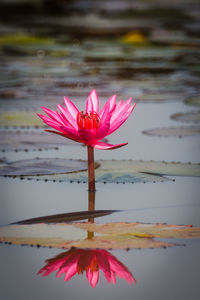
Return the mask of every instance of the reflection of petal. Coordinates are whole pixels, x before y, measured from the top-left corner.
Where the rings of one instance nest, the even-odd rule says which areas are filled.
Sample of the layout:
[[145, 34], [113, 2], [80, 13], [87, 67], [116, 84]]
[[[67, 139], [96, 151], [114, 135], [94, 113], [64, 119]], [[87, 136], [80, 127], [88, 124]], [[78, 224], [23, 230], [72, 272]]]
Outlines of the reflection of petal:
[[97, 260], [100, 268], [103, 272], [108, 282], [110, 282], [111, 273], [110, 269], [110, 265], [108, 260], [106, 256], [106, 252], [108, 251], [103, 250], [102, 249], [100, 253], [100, 251], [96, 253], [97, 257]]
[[73, 263], [69, 267], [66, 271], [65, 278], [64, 276], [64, 281], [66, 281], [73, 277], [77, 272], [77, 268], [78, 260], [80, 258], [76, 257], [78, 258], [75, 258]]
[[129, 282], [130, 285], [132, 282], [136, 283], [136, 281], [135, 279], [127, 268], [113, 256], [111, 254], [107, 254], [109, 255], [109, 259], [110, 267], [112, 271], [112, 272], [116, 273], [117, 276], [121, 278], [123, 278]]
[[89, 269], [86, 273], [87, 278], [92, 287], [95, 288], [96, 284], [98, 283], [99, 277], [99, 271], [92, 271]]
[[[60, 276], [64, 273], [66, 273], [67, 277], [66, 275], [65, 278], [68, 278], [68, 277], [71, 273], [71, 272], [73, 273], [77, 268], [78, 258], [79, 260], [80, 255], [78, 252], [78, 256], [76, 253], [72, 252], [73, 253], [69, 256], [67, 258], [60, 269], [57, 273], [56, 276], [58, 277], [62, 277]], [[66, 280], [68, 279], [64, 279]]]
[[86, 270], [86, 276], [90, 284], [93, 288], [97, 285], [99, 278], [99, 269], [101, 269], [109, 284], [110, 282], [116, 284], [116, 275], [121, 278], [123, 278], [131, 284], [136, 282], [134, 278], [128, 269], [112, 255], [108, 251], [104, 250], [89, 250], [72, 248], [72, 249], [64, 253], [62, 253], [54, 258], [47, 260], [47, 264], [37, 273], [39, 274], [43, 273], [43, 276], [47, 276], [52, 272], [58, 270], [56, 276], [59, 277], [64, 273], [65, 273], [64, 281], [67, 281], [75, 275], [76, 273], [81, 274]]

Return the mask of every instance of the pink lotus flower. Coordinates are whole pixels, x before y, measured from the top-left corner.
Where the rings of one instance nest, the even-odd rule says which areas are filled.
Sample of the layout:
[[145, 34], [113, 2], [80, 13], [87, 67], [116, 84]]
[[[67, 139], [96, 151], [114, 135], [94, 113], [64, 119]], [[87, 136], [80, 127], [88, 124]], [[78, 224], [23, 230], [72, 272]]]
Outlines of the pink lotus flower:
[[64, 272], [65, 275], [64, 280], [67, 281], [73, 277], [76, 273], [81, 274], [86, 270], [86, 275], [89, 282], [94, 289], [97, 284], [99, 279], [99, 268], [103, 271], [104, 275], [109, 283], [116, 283], [116, 275], [120, 278], [124, 278], [129, 284], [136, 283], [135, 279], [127, 268], [112, 255], [108, 251], [104, 250], [94, 250], [76, 249], [72, 248], [72, 249], [66, 252], [60, 254], [53, 258], [46, 261], [48, 263], [37, 273], [39, 274], [43, 273], [42, 276], [46, 276], [53, 272], [58, 270], [56, 277], [61, 277]]
[[78, 142], [83, 143], [94, 148], [105, 150], [118, 148], [127, 144], [125, 143], [112, 145], [99, 141], [101, 140], [115, 131], [124, 123], [134, 109], [135, 105], [131, 105], [131, 98], [124, 102], [122, 100], [116, 104], [116, 95], [114, 95], [110, 98], [99, 112], [99, 103], [98, 96], [95, 90], [92, 90], [87, 100], [85, 112], [80, 112], [72, 102], [68, 98], [64, 97], [65, 108], [59, 104], [57, 105], [59, 112], [43, 107], [42, 108], [48, 117], [38, 113], [38, 116], [49, 126], [57, 130], [58, 131], [48, 130], [47, 131], [55, 133]]

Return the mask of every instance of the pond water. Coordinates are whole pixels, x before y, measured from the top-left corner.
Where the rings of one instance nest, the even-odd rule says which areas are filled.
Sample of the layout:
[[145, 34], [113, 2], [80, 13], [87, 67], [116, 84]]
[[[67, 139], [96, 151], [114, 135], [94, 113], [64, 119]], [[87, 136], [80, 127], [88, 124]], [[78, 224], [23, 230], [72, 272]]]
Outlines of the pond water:
[[[2, 18], [0, 30], [0, 136], [0, 187], [1, 191], [0, 210], [0, 252], [1, 266], [0, 279], [1, 295], [3, 300], [24, 299], [77, 299], [81, 297], [89, 299], [150, 299], [197, 300], [200, 294], [199, 281], [200, 257], [200, 203], [199, 199], [200, 173], [199, 80], [200, 60], [200, 6], [198, 1], [112, 1], [21, 1], [2, 1], [0, 8]], [[83, 212], [87, 212], [89, 197], [84, 170], [87, 157], [87, 149], [80, 144], [44, 133], [44, 125], [36, 116], [36, 112], [41, 112], [41, 105], [54, 109], [58, 103], [62, 103], [64, 94], [83, 110], [88, 94], [93, 88], [97, 89], [101, 107], [109, 97], [116, 93], [118, 100], [132, 97], [137, 104], [131, 116], [121, 128], [105, 140], [112, 144], [128, 142], [127, 146], [111, 151], [95, 150], [95, 159], [100, 165], [96, 170], [95, 206], [98, 216], [83, 217]], [[62, 272], [67, 272], [67, 256], [70, 252], [72, 266], [77, 257], [82, 257], [77, 274], [67, 281], [56, 276], [59, 266], [58, 258], [65, 258]], [[31, 225], [8, 225], [22, 220], [59, 214], [53, 223], [45, 224], [44, 220]], [[92, 288], [86, 277], [87, 263], [91, 259], [93, 271], [101, 269], [96, 287]], [[118, 275], [116, 284], [107, 283], [108, 261]], [[40, 171], [50, 163], [50, 173], [38, 176], [39, 168], [34, 169], [36, 158], [41, 158]], [[54, 272], [44, 277], [38, 273], [46, 264], [52, 262]], [[61, 165], [56, 165], [55, 158], [68, 160], [67, 174], [61, 174]], [[74, 213], [76, 222], [60, 222], [60, 214]], [[125, 226], [136, 225], [133, 229], [126, 231]], [[15, 167], [19, 175], [11, 174]]]

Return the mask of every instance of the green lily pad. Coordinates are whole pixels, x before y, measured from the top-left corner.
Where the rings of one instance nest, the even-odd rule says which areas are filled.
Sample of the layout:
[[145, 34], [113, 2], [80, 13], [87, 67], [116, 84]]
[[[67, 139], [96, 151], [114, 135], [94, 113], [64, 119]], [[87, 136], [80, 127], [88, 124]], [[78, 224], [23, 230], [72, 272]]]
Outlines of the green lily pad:
[[4, 53], [12, 55], [29, 56], [33, 56], [37, 55], [38, 57], [42, 58], [46, 55], [57, 57], [65, 57], [69, 54], [65, 46], [61, 45], [51, 44], [44, 45], [39, 44], [35, 45], [22, 45], [18, 46], [14, 45], [4, 45], [2, 48]]
[[9, 35], [4, 35], [0, 37], [0, 46], [5, 45], [30, 45], [32, 46], [36, 44], [53, 44], [54, 42], [54, 40], [50, 38], [44, 37], [34, 36], [23, 34], [17, 34], [13, 35], [11, 34], [7, 34]]
[[79, 171], [87, 170], [87, 162], [79, 160], [56, 159], [48, 158], [36, 158], [34, 159], [22, 160], [7, 164], [1, 164], [0, 167], [0, 176], [5, 175], [9, 176], [38, 175], [45, 175], [50, 174], [78, 172]]
[[[98, 248], [108, 249], [110, 248], [115, 249], [138, 248], [155, 248], [176, 246], [176, 244], [168, 242], [156, 240], [153, 238], [174, 238], [178, 239], [193, 238], [200, 238], [200, 228], [182, 225], [155, 224], [133, 223], [126, 223], [120, 222], [118, 223], [96, 224], [86, 223], [56, 224], [15, 225], [5, 226], [0, 228], [0, 242], [5, 243], [9, 243], [21, 245], [31, 245], [47, 247], [62, 248], [67, 248], [76, 247], [85, 249], [89, 248], [93, 249]], [[93, 233], [93, 237], [91, 238], [91, 233]], [[98, 236], [94, 236], [96, 232]]]
[[[135, 161], [129, 160], [125, 161], [119, 160], [117, 161], [101, 160], [96, 162], [97, 168], [95, 171], [96, 182], [109, 183], [123, 183], [146, 182], [160, 182], [173, 180], [165, 176], [200, 176], [200, 164], [181, 163], [177, 163], [173, 162], [169, 163], [165, 162], [147, 161]], [[31, 176], [23, 176], [23, 179], [31, 179], [48, 181], [69, 182], [86, 183], [88, 180], [88, 174], [87, 170], [85, 171], [78, 172], [66, 174], [62, 174], [61, 169], [59, 172], [59, 166], [56, 175], [54, 171], [55, 170], [49, 171], [49, 175]], [[16, 175], [11, 170], [9, 174], [11, 176]], [[20, 171], [24, 170], [23, 166]], [[20, 168], [20, 161], [18, 164]]]
[[171, 118], [172, 119], [177, 121], [188, 122], [192, 122], [196, 123], [200, 122], [200, 111], [189, 111], [191, 112], [181, 113], [177, 113], [172, 115]]
[[49, 134], [43, 131], [26, 131], [20, 130], [22, 131], [16, 131], [2, 130], [0, 133], [1, 142], [0, 145], [0, 150], [4, 152], [7, 151], [22, 151], [20, 150], [26, 151], [33, 150], [52, 149], [58, 149], [59, 146], [70, 145], [80, 145], [79, 143], [75, 143], [72, 141], [68, 139], [64, 139], [64, 138], [54, 134], [54, 135], [49, 133]]
[[195, 106], [200, 106], [200, 96], [194, 96], [196, 97], [191, 97], [186, 99], [184, 102], [185, 104]]
[[195, 127], [180, 127], [158, 128], [146, 130], [142, 131], [143, 134], [154, 136], [158, 136], [173, 137], [184, 137], [198, 135], [200, 134], [200, 127], [198, 126]]
[[41, 120], [36, 114], [35, 112], [25, 111], [11, 111], [7, 112], [1, 112], [0, 115], [0, 127], [26, 127], [24, 126], [33, 127], [43, 127], [45, 126], [43, 122]]

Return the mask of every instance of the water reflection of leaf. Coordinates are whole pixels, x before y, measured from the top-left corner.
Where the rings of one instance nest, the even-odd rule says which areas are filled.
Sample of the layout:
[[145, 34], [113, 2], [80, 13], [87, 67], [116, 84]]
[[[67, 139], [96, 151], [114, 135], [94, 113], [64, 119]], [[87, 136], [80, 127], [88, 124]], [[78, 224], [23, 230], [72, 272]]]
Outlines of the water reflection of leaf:
[[[30, 245], [68, 249], [72, 247], [96, 249], [97, 248], [102, 249], [107, 249], [111, 248], [116, 249], [137, 248], [155, 248], [176, 246], [176, 244], [164, 241], [155, 240], [154, 238], [173, 238], [177, 239], [200, 238], [200, 227], [195, 227], [183, 225], [157, 224], [131, 223], [125, 223], [121, 222], [102, 224], [93, 224], [89, 223], [75, 222], [76, 223], [64, 224], [48, 224], [20, 225], [15, 225], [5, 226], [0, 228], [0, 242], [5, 243], [11, 243], [21, 245]], [[94, 237], [87, 239], [87, 232], [94, 232]]]
[[67, 281], [71, 279], [76, 274], [80, 275], [86, 272], [86, 276], [89, 282], [94, 289], [97, 284], [99, 279], [99, 271], [101, 270], [106, 278], [108, 283], [116, 283], [116, 275], [120, 278], [124, 278], [129, 284], [136, 283], [136, 280], [126, 266], [124, 265], [115, 257], [105, 250], [95, 249], [79, 249], [71, 248], [69, 251], [61, 253], [55, 257], [50, 259], [46, 260], [46, 265], [37, 273], [43, 275], [41, 276], [46, 276], [50, 274], [55, 271], [57, 271], [56, 277], [61, 277], [64, 272], [65, 275], [64, 280]]

